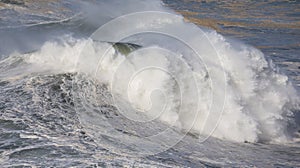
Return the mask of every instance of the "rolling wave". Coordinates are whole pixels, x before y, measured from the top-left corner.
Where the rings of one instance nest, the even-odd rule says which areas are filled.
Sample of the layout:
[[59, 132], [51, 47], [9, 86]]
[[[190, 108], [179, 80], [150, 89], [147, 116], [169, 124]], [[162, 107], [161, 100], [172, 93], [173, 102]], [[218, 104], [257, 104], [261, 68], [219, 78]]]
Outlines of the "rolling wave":
[[[220, 114], [211, 112], [212, 92], [217, 92], [225, 88], [212, 88], [208, 74], [217, 73], [218, 65], [207, 69], [202, 65], [201, 73], [192, 71], [186, 62], [182, 63], [186, 59], [184, 55], [179, 59], [156, 46], [147, 47], [146, 51], [142, 49], [134, 50], [130, 55], [126, 56], [110, 43], [99, 42], [89, 39], [81, 39], [77, 40], [70, 38], [63, 44], [55, 42], [48, 42], [38, 51], [23, 55], [14, 56], [2, 61], [1, 64], [9, 67], [2, 73], [2, 77], [11, 78], [16, 75], [30, 75], [38, 73], [52, 73], [57, 74], [72, 73], [85, 74], [98, 83], [105, 84], [113, 95], [129, 102], [131, 107], [119, 107], [123, 111], [129, 111], [133, 109], [147, 115], [149, 117], [157, 117], [164, 122], [182, 129], [190, 129], [191, 133], [202, 134], [209, 134], [215, 125], [215, 120]], [[224, 72], [226, 76], [226, 99], [221, 118], [212, 135], [218, 138], [242, 142], [246, 141], [251, 142], [263, 141], [272, 142], [285, 142], [293, 138], [293, 132], [286, 130], [293, 124], [293, 110], [297, 110], [298, 97], [295, 90], [284, 74], [279, 73], [271, 62], [267, 62], [261, 52], [251, 47], [238, 43], [238, 49], [217, 33], [211, 31], [207, 33], [210, 39], [215, 39], [213, 44], [222, 55], [225, 65]], [[202, 96], [198, 99], [194, 99], [197, 93]], [[194, 107], [199, 107], [197, 111], [193, 111]], [[183, 97], [187, 99], [183, 105]], [[123, 48], [127, 45], [119, 44]], [[120, 105], [116, 99], [116, 106]], [[123, 114], [130, 118], [130, 114]]]
[[[288, 77], [279, 70], [261, 51], [242, 42], [224, 37], [215, 31], [186, 22], [182, 16], [165, 7], [161, 1], [144, 1], [130, 0], [126, 1], [97, 2], [96, 4], [80, 3], [81, 7], [89, 9], [87, 17], [59, 23], [55, 29], [61, 29], [81, 22], [81, 19], [88, 19], [80, 25], [61, 36], [47, 40], [38, 49], [34, 48], [31, 52], [11, 53], [0, 61], [0, 72], [1, 99], [5, 100], [0, 106], [0, 110], [7, 111], [1, 115], [0, 124], [5, 125], [5, 131], [18, 130], [27, 130], [19, 136], [24, 139], [33, 139], [31, 144], [40, 143], [42, 138], [51, 139], [56, 143], [42, 141], [48, 148], [67, 145], [70, 140], [83, 151], [76, 151], [66, 146], [63, 151], [84, 156], [89, 155], [80, 153], [85, 150], [81, 143], [92, 145], [95, 142], [106, 149], [91, 149], [114, 155], [119, 154], [126, 158], [123, 153], [135, 155], [143, 154], [150, 155], [168, 150], [188, 134], [191, 142], [195, 142], [194, 137], [204, 143], [211, 136], [215, 138], [207, 143], [220, 142], [219, 146], [225, 147], [237, 142], [257, 142], [285, 144], [297, 142], [299, 126], [296, 116], [299, 110], [299, 96]], [[51, 157], [43, 147], [35, 146], [29, 149], [25, 147], [16, 151], [6, 151], [10, 158], [18, 159], [24, 151], [30, 154], [39, 153]], [[72, 30], [84, 31], [93, 29], [97, 25], [101, 25], [89, 38], [72, 34]], [[34, 25], [40, 32], [47, 31], [44, 25]], [[34, 130], [35, 135], [27, 134], [29, 128]], [[55, 149], [53, 153], [64, 153]], [[117, 6], [121, 6], [119, 10], [113, 9]], [[94, 18], [95, 14], [102, 18]], [[41, 36], [37, 36], [35, 40], [39, 40]], [[29, 39], [25, 32], [24, 38]], [[63, 134], [67, 139], [61, 138]], [[16, 142], [22, 144], [22, 140]]]

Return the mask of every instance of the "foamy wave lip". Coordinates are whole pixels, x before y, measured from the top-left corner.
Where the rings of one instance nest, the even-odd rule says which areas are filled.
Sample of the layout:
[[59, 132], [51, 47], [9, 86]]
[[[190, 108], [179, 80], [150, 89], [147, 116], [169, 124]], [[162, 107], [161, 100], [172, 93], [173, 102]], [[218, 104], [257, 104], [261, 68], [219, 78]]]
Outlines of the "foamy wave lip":
[[[113, 82], [113, 77], [122, 63], [122, 75], [132, 74], [132, 66], [138, 67], [147, 62], [150, 66], [162, 67], [169, 72], [172, 72], [183, 86], [192, 82], [192, 78], [196, 80], [197, 91], [187, 88], [181, 91], [191, 100], [185, 100], [189, 106], [184, 106], [180, 113], [176, 113], [181, 101], [176, 88], [173, 78], [164, 73], [160, 73], [153, 69], [145, 74], [141, 74], [134, 80], [128, 94], [128, 83], [119, 82], [116, 89], [112, 90], [129, 102], [133, 107], [142, 111], [152, 111], [151, 116], [156, 113], [155, 106], [159, 109], [165, 106], [166, 98], [170, 104], [163, 113], [159, 115], [161, 120], [172, 125], [185, 129], [192, 125], [191, 132], [199, 134], [210, 134], [213, 129], [212, 136], [223, 139], [241, 142], [245, 141], [254, 142], [260, 141], [275, 142], [285, 142], [293, 138], [293, 133], [286, 129], [294, 122], [294, 110], [298, 108], [299, 98], [296, 91], [285, 74], [279, 73], [273, 64], [265, 59], [263, 53], [256, 49], [238, 42], [230, 42], [224, 37], [214, 31], [201, 29], [192, 24], [184, 22], [182, 18], [177, 16], [177, 21], [172, 21], [164, 18], [157, 24], [144, 20], [143, 25], [134, 23], [122, 25], [123, 31], [128, 26], [143, 29], [151, 27], [157, 31], [180, 33], [191, 42], [191, 47], [201, 49], [201, 58], [205, 60], [205, 66], [196, 67], [197, 71], [189, 71], [185, 68], [186, 64], [177, 62], [164, 52], [149, 53], [134, 52], [128, 57], [116, 52], [110, 43], [104, 43], [95, 42], [91, 39], [75, 39], [66, 38], [66, 43], [47, 42], [39, 51], [29, 54], [26, 59], [27, 62], [41, 68], [58, 72], [74, 72], [85, 73], [94, 78], [97, 71], [97, 82], [109, 84]], [[224, 107], [220, 100], [216, 99], [217, 105], [223, 106], [222, 117], [216, 126], [216, 120], [221, 113], [212, 111], [212, 92], [218, 97], [226, 89], [226, 95]], [[205, 38], [195, 39], [195, 33], [198, 29], [204, 32]], [[164, 92], [154, 95], [155, 102], [151, 101], [151, 91], [157, 89]], [[183, 61], [189, 62], [189, 55], [182, 55], [174, 50], [175, 55], [181, 55]], [[222, 65], [212, 58], [215, 53], [219, 55]], [[198, 107], [197, 115], [189, 110], [196, 106]], [[193, 99], [195, 92], [201, 95], [197, 101]], [[214, 52], [211, 47], [205, 47], [207, 43], [213, 45]], [[218, 86], [218, 82], [225, 82], [225, 86]], [[98, 58], [104, 55], [100, 63]], [[210, 78], [214, 78], [214, 84], [212, 84]], [[192, 43], [200, 40], [201, 43]], [[223, 80], [225, 73], [226, 81]], [[151, 82], [148, 80], [151, 75]], [[196, 69], [193, 67], [188, 70]]]
[[[284, 141], [291, 137], [287, 133], [287, 126], [292, 123], [292, 118], [293, 114], [291, 110], [296, 107], [298, 100], [298, 95], [286, 76], [277, 72], [272, 69], [273, 65], [267, 62], [261, 52], [256, 49], [240, 44], [240, 50], [236, 49], [221, 36], [215, 33], [208, 34], [210, 39], [215, 39], [214, 45], [218, 48], [217, 52], [221, 53], [225, 66], [227, 90], [226, 101], [223, 114], [220, 122], [212, 135], [219, 138], [242, 142], [245, 141], [253, 142], [260, 141]], [[39, 52], [32, 53], [26, 61], [44, 68], [56, 70], [63, 72], [82, 72], [92, 76], [94, 72], [92, 71], [98, 67], [96, 63], [99, 55], [103, 54], [101, 47], [105, 48], [111, 44], [103, 43], [95, 45], [91, 40], [79, 40], [73, 45], [66, 44], [62, 45], [50, 42], [45, 44]], [[209, 111], [211, 100], [211, 91], [217, 91], [224, 88], [212, 88], [205, 74], [207, 70], [203, 69], [203, 74], [197, 73], [193, 74], [197, 79], [197, 85], [200, 89], [201, 97], [199, 104], [199, 114], [193, 127], [192, 132], [208, 133], [205, 128], [215, 126], [210, 124], [209, 118], [215, 118]], [[148, 109], [151, 103], [148, 91], [155, 88], [159, 88], [163, 90], [168, 90], [166, 92], [176, 103], [176, 94], [171, 92], [173, 88], [166, 88], [166, 86], [174, 86], [173, 81], [164, 75], [156, 74], [153, 69], [151, 80], [156, 82], [155, 86], [135, 84], [139, 85], [130, 89], [130, 102], [136, 107], [143, 110]], [[109, 83], [118, 63], [125, 60], [125, 56], [119, 55], [114, 61], [115, 52], [112, 48], [109, 55], [101, 65], [98, 78], [99, 82]], [[163, 54], [157, 57], [150, 57], [145, 54], [127, 58], [128, 65], [124, 65], [123, 74], [132, 70], [132, 63], [136, 66], [143, 64], [145, 60], [152, 61], [155, 66], [162, 64], [161, 58], [166, 60], [165, 65], [172, 64], [172, 60], [165, 59]], [[178, 121], [177, 126], [182, 126], [194, 120], [183, 114], [179, 115], [175, 113], [171, 115], [166, 113], [161, 118], [163, 121], [174, 124], [174, 120]], [[81, 60], [75, 61], [79, 56], [78, 54], [83, 47], [89, 47], [89, 52]], [[169, 71], [174, 71], [179, 74], [183, 73], [180, 66], [171, 66]], [[140, 76], [138, 82], [144, 82], [149, 83], [149, 74]], [[127, 84], [119, 83], [119, 89], [127, 89]], [[127, 98], [127, 92], [118, 90], [119, 94]], [[214, 74], [214, 68], [209, 68], [208, 71]], [[181, 82], [189, 82], [190, 78], [186, 78]], [[191, 105], [195, 105], [198, 103], [191, 100]], [[175, 109], [169, 109], [169, 113]], [[207, 119], [207, 115], [212, 116]]]

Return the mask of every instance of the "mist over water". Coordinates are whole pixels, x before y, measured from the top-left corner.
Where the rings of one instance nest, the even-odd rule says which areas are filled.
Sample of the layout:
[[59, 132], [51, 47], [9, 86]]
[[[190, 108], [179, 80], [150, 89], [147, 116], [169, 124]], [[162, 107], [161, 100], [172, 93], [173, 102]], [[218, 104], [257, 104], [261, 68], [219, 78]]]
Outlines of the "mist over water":
[[[149, 165], [156, 166], [208, 166], [240, 166], [252, 164], [260, 159], [260, 166], [270, 163], [270, 158], [286, 163], [286, 158], [292, 157], [291, 166], [300, 163], [297, 159], [299, 120], [299, 96], [289, 77], [280, 71], [276, 65], [259, 50], [240, 41], [227, 38], [211, 29], [197, 26], [187, 21], [180, 15], [176, 13], [159, 0], [138, 0], [114, 1], [68, 2], [58, 4], [70, 10], [67, 14], [61, 16], [61, 21], [37, 23], [33, 25], [25, 22], [27, 18], [23, 18], [25, 24], [1, 29], [0, 51], [1, 57], [0, 66], [1, 104], [0, 125], [6, 137], [17, 134], [15, 139], [7, 142], [2, 137], [1, 141], [8, 146], [17, 142], [22, 143], [9, 151], [5, 150], [5, 145], [1, 145], [1, 159], [6, 166], [19, 159], [18, 164], [26, 163], [30, 165], [30, 159], [37, 165], [46, 165], [37, 155], [47, 156], [49, 161], [57, 159], [56, 154], [66, 158], [73, 154], [79, 157], [68, 163], [61, 160], [58, 164], [68, 166], [85, 164], [99, 162], [126, 165], [132, 165], [131, 161], [141, 166]], [[284, 150], [286, 154], [272, 154], [272, 149]], [[173, 163], [163, 162], [158, 158], [171, 158]], [[188, 153], [192, 153], [190, 158], [175, 159]], [[32, 143], [22, 142], [24, 139], [35, 141]], [[234, 151], [231, 156], [225, 157], [230, 150]], [[255, 157], [254, 151], [260, 152], [259, 157]], [[113, 157], [118, 157], [119, 161], [113, 161]], [[26, 127], [18, 130], [20, 125]], [[233, 160], [238, 155], [239, 159]]]

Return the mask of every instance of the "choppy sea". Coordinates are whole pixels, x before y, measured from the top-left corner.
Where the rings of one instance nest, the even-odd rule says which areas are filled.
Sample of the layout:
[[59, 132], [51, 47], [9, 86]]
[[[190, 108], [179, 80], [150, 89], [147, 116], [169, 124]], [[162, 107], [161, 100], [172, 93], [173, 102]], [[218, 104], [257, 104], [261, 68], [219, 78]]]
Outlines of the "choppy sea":
[[170, 167], [300, 167], [300, 105], [299, 93], [300, 79], [300, 2], [296, 0], [237, 1], [193, 0], [113, 0], [109, 1], [101, 0], [81, 1], [63, 0], [0, 0], [0, 167]]

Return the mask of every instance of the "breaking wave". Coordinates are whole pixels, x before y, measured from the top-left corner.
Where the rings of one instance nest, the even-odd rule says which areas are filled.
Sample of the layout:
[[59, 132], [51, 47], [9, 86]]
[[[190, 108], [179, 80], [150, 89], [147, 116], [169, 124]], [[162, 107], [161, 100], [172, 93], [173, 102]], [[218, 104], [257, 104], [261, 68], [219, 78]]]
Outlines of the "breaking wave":
[[[58, 41], [53, 40], [47, 42], [37, 51], [24, 54], [13, 54], [6, 59], [1, 61], [2, 71], [1, 78], [7, 78], [44, 73], [56, 74], [67, 73], [75, 74], [73, 81], [74, 85], [81, 82], [80, 75], [84, 75], [90, 80], [106, 86], [112, 95], [113, 103], [123, 115], [132, 120], [139, 122], [146, 122], [151, 120], [158, 119], [162, 122], [188, 132], [198, 135], [211, 135], [217, 138], [241, 142], [247, 141], [252, 142], [264, 141], [269, 142], [284, 142], [292, 140], [297, 129], [297, 124], [293, 115], [298, 108], [299, 96], [286, 75], [282, 74], [271, 61], [266, 60], [262, 52], [241, 42], [228, 39], [214, 31], [199, 27], [187, 22], [180, 15], [161, 13], [170, 11], [164, 8], [160, 2], [154, 1], [148, 10], [155, 10], [160, 12], [140, 13], [136, 18], [134, 14], [120, 19], [125, 19], [118, 22], [119, 27], [113, 27], [106, 37], [97, 31], [89, 38], [76, 38], [68, 36], [61, 37]], [[144, 1], [139, 2], [135, 1], [129, 4], [136, 4], [135, 8], [123, 4], [120, 14], [112, 14], [111, 18], [136, 11], [140, 6], [143, 11]], [[109, 36], [111, 33], [130, 32], [132, 30], [139, 32], [123, 39], [123, 43], [114, 44], [116, 39]], [[84, 103], [98, 102], [92, 97], [80, 97], [89, 100]], [[103, 6], [108, 12], [111, 7], [109, 3]], [[175, 38], [174, 34], [182, 34]], [[134, 42], [138, 47], [132, 47]]]

